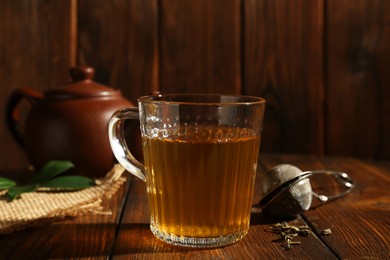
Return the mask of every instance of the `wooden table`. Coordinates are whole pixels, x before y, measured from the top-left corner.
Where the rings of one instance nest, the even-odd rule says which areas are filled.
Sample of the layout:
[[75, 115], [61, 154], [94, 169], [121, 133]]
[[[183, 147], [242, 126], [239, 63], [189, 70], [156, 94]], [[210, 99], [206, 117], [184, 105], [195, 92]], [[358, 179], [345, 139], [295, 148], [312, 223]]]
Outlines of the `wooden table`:
[[[230, 246], [214, 249], [199, 249], [171, 246], [154, 238], [149, 228], [148, 212], [145, 183], [129, 175], [127, 183], [116, 196], [104, 202], [104, 206], [112, 210], [113, 214], [109, 216], [86, 216], [43, 227], [34, 228], [7, 235], [0, 236], [0, 259], [53, 259], [72, 258], [101, 259], [112, 258], [127, 259], [131, 258], [150, 259], [259, 259], [269, 258], [276, 259], [336, 259], [340, 258], [355, 259], [390, 259], [390, 186], [390, 162], [380, 162], [366, 161], [350, 158], [320, 158], [313, 156], [283, 155], [261, 155], [260, 160], [254, 203], [258, 202], [261, 197], [260, 189], [262, 176], [266, 170], [280, 163], [292, 163], [303, 170], [324, 169], [348, 172], [357, 185], [352, 193], [343, 198], [306, 212], [294, 219], [287, 220], [290, 225], [308, 225], [310, 229], [310, 236], [295, 238], [303, 243], [288, 250], [283, 249], [277, 235], [267, 231], [270, 224], [281, 221], [264, 216], [260, 213], [252, 214], [251, 226], [248, 235], [239, 242]], [[314, 188], [326, 187], [326, 181], [313, 184]], [[328, 228], [333, 232], [329, 235], [322, 235], [321, 231]]]

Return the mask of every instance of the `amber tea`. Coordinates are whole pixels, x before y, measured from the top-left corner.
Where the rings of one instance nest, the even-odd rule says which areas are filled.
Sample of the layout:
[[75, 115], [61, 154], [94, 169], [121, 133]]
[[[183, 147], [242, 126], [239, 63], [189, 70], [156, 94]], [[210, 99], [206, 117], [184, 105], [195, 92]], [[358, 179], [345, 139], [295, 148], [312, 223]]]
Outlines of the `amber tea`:
[[[195, 237], [216, 237], [234, 234], [245, 235], [249, 227], [249, 218], [252, 201], [254, 184], [260, 140], [259, 136], [243, 136], [223, 139], [209, 136], [205, 140], [194, 135], [193, 139], [183, 138], [154, 138], [144, 137], [143, 143], [152, 229], [154, 233], [165, 233], [176, 236]], [[222, 129], [226, 134], [238, 129]], [[218, 129], [209, 131], [218, 137]]]
[[[155, 237], [174, 245], [197, 247], [216, 247], [229, 245], [238, 241], [248, 233], [250, 216], [265, 104], [265, 100], [259, 97], [236, 95], [202, 94], [159, 94], [140, 97], [138, 101], [138, 108], [124, 108], [115, 112], [110, 120], [108, 130], [111, 148], [119, 163], [129, 172], [146, 182], [150, 212], [150, 227]], [[132, 147], [125, 142], [125, 120], [139, 120], [143, 146], [144, 164], [140, 163], [131, 153]]]

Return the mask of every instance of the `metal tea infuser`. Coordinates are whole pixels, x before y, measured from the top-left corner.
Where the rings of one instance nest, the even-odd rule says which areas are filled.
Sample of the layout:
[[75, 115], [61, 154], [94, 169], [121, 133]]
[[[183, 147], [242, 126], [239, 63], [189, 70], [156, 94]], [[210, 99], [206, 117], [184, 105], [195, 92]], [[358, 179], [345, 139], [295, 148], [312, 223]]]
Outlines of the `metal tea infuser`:
[[[262, 212], [278, 217], [290, 217], [302, 213], [307, 210], [315, 208], [333, 200], [340, 198], [351, 192], [354, 187], [354, 184], [352, 178], [343, 172], [324, 170], [301, 171], [300, 169], [293, 165], [287, 164], [282, 164], [276, 166], [266, 173], [263, 182], [263, 191], [265, 195], [257, 206], [261, 208]], [[342, 185], [346, 188], [344, 191], [338, 194], [328, 196], [326, 195], [319, 195], [313, 191], [308, 177], [319, 174], [332, 176]], [[313, 196], [314, 197], [320, 201], [316, 206], [311, 206]]]

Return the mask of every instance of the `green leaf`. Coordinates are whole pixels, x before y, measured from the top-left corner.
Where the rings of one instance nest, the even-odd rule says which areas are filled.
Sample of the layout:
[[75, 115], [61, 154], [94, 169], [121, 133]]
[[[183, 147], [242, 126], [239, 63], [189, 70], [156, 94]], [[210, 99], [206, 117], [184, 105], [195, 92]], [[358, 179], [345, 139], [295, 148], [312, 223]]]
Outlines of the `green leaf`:
[[0, 177], [0, 190], [8, 189], [16, 185], [16, 182], [15, 182], [11, 180], [6, 178]]
[[8, 189], [7, 196], [12, 200], [19, 197], [22, 193], [31, 192], [35, 191], [38, 187], [58, 188], [60, 189], [73, 190], [77, 190], [87, 188], [95, 185], [94, 180], [86, 177], [80, 176], [71, 176], [55, 177], [58, 175], [68, 170], [75, 166], [69, 161], [49, 161], [40, 169], [29, 183], [28, 185], [20, 186], [16, 186], [16, 182], [5, 178], [0, 177], [0, 190], [4, 189]]
[[57, 161], [53, 160], [55, 161], [50, 161], [48, 162], [39, 170], [31, 181], [30, 184], [44, 183], [48, 181], [54, 177], [68, 170], [73, 167], [74, 167], [74, 164], [69, 161]]
[[27, 185], [25, 186], [15, 186], [8, 189], [7, 196], [12, 200], [19, 197], [21, 193], [31, 192], [35, 190], [36, 189], [36, 185]]
[[91, 179], [86, 177], [80, 176], [63, 176], [51, 180], [41, 185], [42, 187], [53, 188], [76, 190], [87, 188], [95, 185], [95, 181]]

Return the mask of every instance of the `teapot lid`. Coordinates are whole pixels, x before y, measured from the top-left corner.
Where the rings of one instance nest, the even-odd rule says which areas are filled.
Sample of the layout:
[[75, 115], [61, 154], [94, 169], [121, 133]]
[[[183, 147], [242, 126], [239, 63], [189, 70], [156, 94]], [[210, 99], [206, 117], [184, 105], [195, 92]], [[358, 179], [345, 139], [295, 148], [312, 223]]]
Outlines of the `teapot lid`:
[[98, 83], [92, 80], [95, 72], [94, 68], [87, 66], [82, 66], [78, 67], [73, 67], [69, 69], [69, 73], [71, 78], [71, 82], [67, 84], [53, 88], [45, 92], [44, 95], [47, 98], [63, 99], [72, 98], [79, 98], [102, 97], [116, 96], [120, 95], [120, 91], [111, 88]]

